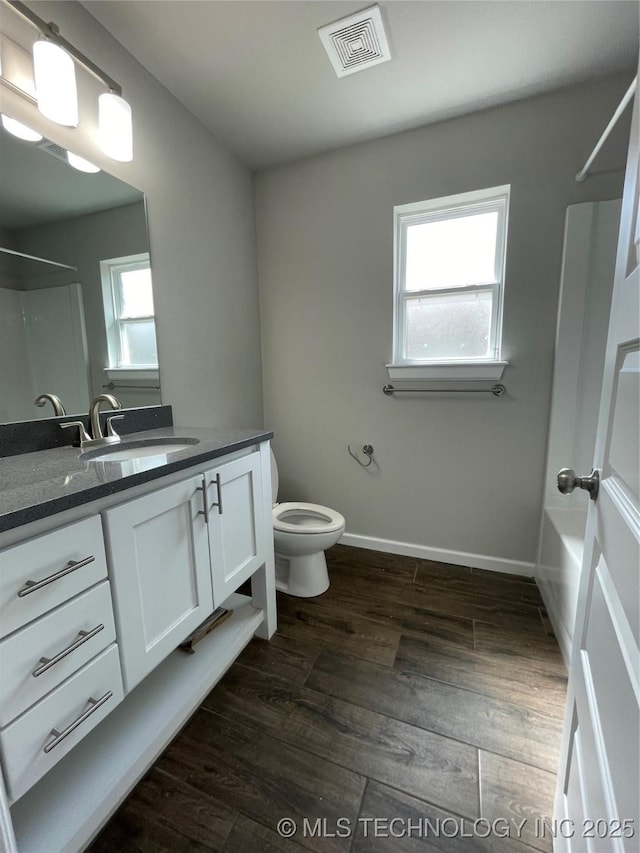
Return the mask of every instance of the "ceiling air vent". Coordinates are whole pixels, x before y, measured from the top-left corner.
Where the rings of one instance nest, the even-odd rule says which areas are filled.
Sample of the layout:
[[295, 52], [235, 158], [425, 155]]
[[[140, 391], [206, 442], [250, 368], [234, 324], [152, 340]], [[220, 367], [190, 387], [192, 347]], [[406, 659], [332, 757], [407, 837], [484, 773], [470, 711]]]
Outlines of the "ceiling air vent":
[[59, 145], [47, 139], [44, 139], [36, 145], [37, 147], [62, 161], [68, 164], [67, 155], [67, 150]]
[[318, 33], [338, 77], [342, 77], [392, 59], [379, 7], [372, 6], [318, 29]]

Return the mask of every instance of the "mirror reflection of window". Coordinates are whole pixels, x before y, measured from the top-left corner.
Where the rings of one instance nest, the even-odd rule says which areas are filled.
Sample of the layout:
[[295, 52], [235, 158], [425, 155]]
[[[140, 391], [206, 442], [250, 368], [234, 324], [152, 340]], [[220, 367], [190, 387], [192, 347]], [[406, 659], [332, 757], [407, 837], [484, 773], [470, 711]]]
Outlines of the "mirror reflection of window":
[[105, 260], [100, 263], [103, 286], [103, 295], [109, 357], [109, 369], [123, 368], [148, 370], [158, 368], [158, 363], [151, 273], [149, 255], [145, 254]]

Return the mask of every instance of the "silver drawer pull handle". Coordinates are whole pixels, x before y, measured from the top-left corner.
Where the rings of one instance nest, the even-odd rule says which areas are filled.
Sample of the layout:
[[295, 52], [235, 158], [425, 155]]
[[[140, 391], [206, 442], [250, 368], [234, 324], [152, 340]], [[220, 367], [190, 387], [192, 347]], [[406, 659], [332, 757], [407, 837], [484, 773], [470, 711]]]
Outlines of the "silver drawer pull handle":
[[90, 631], [79, 631], [77, 639], [73, 641], [70, 645], [61, 651], [52, 658], [41, 657], [39, 662], [40, 664], [32, 673], [33, 677], [38, 677], [63, 659], [72, 652], [94, 637], [104, 629], [104, 624], [100, 624]]
[[81, 715], [64, 729], [60, 731], [54, 728], [50, 733], [54, 738], [42, 748], [44, 752], [48, 753], [61, 743], [70, 734], [113, 696], [113, 692], [109, 691], [98, 699], [89, 698], [88, 701], [90, 707], [85, 710]]
[[211, 508], [216, 507], [218, 508], [218, 514], [222, 515], [223, 513], [222, 496], [221, 485], [221, 477], [219, 472], [214, 480], [210, 481], [208, 485], [216, 485], [217, 495], [217, 502], [215, 501], [211, 504]]
[[95, 561], [95, 556], [90, 556], [78, 561], [70, 560], [61, 570], [37, 582], [30, 580], [26, 582], [24, 587], [17, 593], [18, 597], [23, 597], [42, 588], [47, 585], [69, 574], [74, 571], [87, 565]]

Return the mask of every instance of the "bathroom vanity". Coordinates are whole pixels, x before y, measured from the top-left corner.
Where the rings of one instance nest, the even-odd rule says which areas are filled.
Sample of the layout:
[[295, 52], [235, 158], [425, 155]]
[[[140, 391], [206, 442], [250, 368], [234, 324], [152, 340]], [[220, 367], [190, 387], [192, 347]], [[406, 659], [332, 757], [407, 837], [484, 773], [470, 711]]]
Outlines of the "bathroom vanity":
[[[0, 749], [3, 783], [0, 792], [0, 845], [20, 851], [76, 851], [83, 848], [106, 821], [254, 635], [268, 639], [276, 629], [269, 442], [270, 432], [186, 430], [169, 427], [128, 436], [122, 442], [131, 458], [81, 454], [78, 448], [64, 447], [1, 459], [0, 608]], [[190, 656], [176, 647], [220, 605], [234, 613], [200, 641]], [[183, 449], [156, 453], [154, 447], [184, 439]], [[237, 594], [237, 588], [250, 578], [251, 596]]]

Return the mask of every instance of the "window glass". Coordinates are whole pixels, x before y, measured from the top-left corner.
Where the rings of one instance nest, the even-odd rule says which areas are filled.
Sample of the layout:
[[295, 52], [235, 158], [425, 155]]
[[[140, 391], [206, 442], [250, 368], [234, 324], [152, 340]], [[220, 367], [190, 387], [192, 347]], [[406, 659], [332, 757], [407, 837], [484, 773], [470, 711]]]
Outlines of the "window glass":
[[121, 317], [125, 318], [153, 316], [154, 312], [151, 275], [149, 267], [122, 271], [119, 275], [121, 303]]
[[406, 357], [413, 360], [436, 359], [448, 360], [455, 359], [487, 358], [490, 354], [489, 348], [492, 312], [493, 291], [481, 291], [452, 294], [441, 294], [411, 299], [406, 302]]
[[123, 321], [121, 328], [122, 340], [121, 366], [152, 365], [157, 365], [157, 354], [155, 324], [153, 319], [133, 322]]
[[496, 251], [498, 216], [496, 211], [416, 224], [408, 226], [406, 240], [406, 258], [405, 289], [411, 291], [454, 287], [495, 281]]

